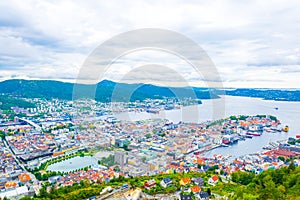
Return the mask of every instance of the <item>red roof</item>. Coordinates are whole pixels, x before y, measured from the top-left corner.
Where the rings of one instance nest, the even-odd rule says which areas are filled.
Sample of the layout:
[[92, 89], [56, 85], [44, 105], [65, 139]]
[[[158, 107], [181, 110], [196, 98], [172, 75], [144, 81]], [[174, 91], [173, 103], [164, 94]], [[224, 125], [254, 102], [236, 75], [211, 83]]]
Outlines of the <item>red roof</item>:
[[214, 182], [218, 181], [218, 176], [217, 175], [213, 175], [211, 178]]
[[195, 193], [202, 191], [201, 190], [201, 188], [200, 187], [196, 185], [196, 186], [191, 187], [191, 191]]
[[297, 155], [295, 152], [291, 152], [286, 150], [280, 149], [278, 150], [271, 150], [265, 153], [267, 155], [281, 156], [286, 157], [293, 157]]

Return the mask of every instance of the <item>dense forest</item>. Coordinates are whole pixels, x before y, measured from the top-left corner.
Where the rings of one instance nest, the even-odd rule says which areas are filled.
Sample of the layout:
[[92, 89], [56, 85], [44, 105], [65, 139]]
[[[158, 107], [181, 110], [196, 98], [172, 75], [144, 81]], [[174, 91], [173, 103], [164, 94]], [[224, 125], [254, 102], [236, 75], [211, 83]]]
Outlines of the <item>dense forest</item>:
[[10, 107], [15, 107], [17, 106], [21, 108], [34, 108], [35, 106], [34, 104], [27, 101], [23, 100], [19, 98], [16, 98], [5, 95], [0, 95], [0, 110], [9, 110], [12, 108]]
[[232, 183], [223, 183], [219, 184], [211, 190], [217, 193], [223, 195], [229, 196], [230, 198], [235, 200], [240, 199], [254, 199], [263, 200], [267, 199], [280, 200], [295, 200], [300, 199], [300, 167], [295, 167], [292, 162], [289, 167], [284, 167], [275, 170], [273, 169], [268, 170], [258, 175], [251, 172], [244, 172], [238, 171], [232, 174]]

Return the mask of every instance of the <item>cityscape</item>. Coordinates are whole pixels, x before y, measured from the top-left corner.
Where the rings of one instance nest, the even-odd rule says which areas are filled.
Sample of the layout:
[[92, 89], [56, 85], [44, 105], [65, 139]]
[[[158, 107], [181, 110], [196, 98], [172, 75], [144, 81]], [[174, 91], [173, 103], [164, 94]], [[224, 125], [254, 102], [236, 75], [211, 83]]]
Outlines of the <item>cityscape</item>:
[[[141, 198], [182, 199], [190, 198], [207, 199], [212, 195], [225, 198], [222, 194], [215, 193], [214, 188], [218, 182], [228, 183], [232, 178], [232, 174], [240, 170], [258, 174], [270, 169], [278, 169], [292, 164], [296, 166], [300, 165], [300, 135], [287, 136], [288, 140], [273, 141], [264, 146], [261, 151], [241, 156], [215, 154], [207, 157], [206, 153], [218, 148], [229, 148], [241, 142], [266, 135], [289, 134], [289, 126], [283, 124], [276, 116], [266, 115], [247, 116], [243, 115], [232, 116], [214, 121], [207, 121], [202, 123], [182, 122], [175, 123], [166, 119], [153, 118], [146, 120], [129, 121], [116, 118], [117, 113], [150, 113], [154, 116], [163, 111], [180, 110], [183, 103], [189, 107], [198, 106], [195, 101], [168, 99], [148, 99], [131, 103], [103, 103], [88, 99], [73, 101], [54, 99], [50, 100], [36, 99], [21, 99], [37, 107], [29, 108], [12, 107], [12, 112], [1, 111], [1, 134], [2, 138], [1, 147], [1, 198], [18, 198], [26, 196], [44, 197], [42, 190], [49, 192], [54, 189], [82, 184], [86, 181], [96, 184], [110, 183], [120, 179], [119, 184], [105, 187], [99, 194], [85, 197], [99, 199], [137, 199]], [[133, 182], [129, 180], [138, 177], [143, 177], [143, 181]], [[183, 174], [177, 181], [174, 174]], [[202, 175], [211, 172], [209, 177]]]
[[194, 1], [172, 0], [157, 1], [141, 0], [83, 1], [61, 0], [0, 1], [0, 200], [300, 200], [300, 13], [300, 0], [245, 1], [223, 0], [209, 1]]

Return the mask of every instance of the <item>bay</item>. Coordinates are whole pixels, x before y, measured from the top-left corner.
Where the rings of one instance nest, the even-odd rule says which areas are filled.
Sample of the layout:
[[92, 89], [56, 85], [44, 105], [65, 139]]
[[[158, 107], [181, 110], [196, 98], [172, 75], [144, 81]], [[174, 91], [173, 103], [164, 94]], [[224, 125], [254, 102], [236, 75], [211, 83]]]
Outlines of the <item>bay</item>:
[[114, 115], [119, 119], [122, 120], [136, 121], [154, 118], [168, 119], [176, 124], [180, 121], [202, 123], [200, 122], [211, 121], [228, 117], [232, 115], [255, 115], [259, 114], [266, 115], [273, 115], [280, 119], [283, 125], [287, 125], [291, 128], [288, 133], [265, 133], [259, 137], [253, 137], [252, 139], [248, 139], [244, 141], [239, 141], [237, 144], [230, 147], [224, 147], [215, 149], [207, 153], [206, 156], [210, 157], [214, 154], [228, 155], [229, 154], [235, 157], [248, 154], [255, 153], [262, 150], [262, 147], [268, 145], [271, 141], [285, 140], [296, 135], [300, 135], [300, 102], [279, 101], [267, 100], [257, 98], [230, 96], [223, 96], [219, 99], [207, 100], [202, 100], [202, 104], [184, 107], [180, 109], [163, 111], [158, 114], [152, 114], [144, 112], [127, 112]]

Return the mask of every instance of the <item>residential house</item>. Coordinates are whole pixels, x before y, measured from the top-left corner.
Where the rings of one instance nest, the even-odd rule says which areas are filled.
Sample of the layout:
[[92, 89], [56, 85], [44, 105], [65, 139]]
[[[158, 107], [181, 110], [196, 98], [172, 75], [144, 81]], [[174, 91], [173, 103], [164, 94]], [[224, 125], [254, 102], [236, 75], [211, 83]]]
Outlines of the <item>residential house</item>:
[[217, 175], [213, 175], [208, 181], [209, 184], [214, 185], [218, 182], [219, 179]]
[[165, 188], [171, 185], [172, 184], [172, 180], [168, 177], [166, 178], [165, 178], [160, 182], [161, 186]]
[[152, 180], [147, 180], [149, 181], [145, 182], [144, 187], [147, 189], [151, 189], [151, 188], [156, 186], [156, 181], [154, 179], [150, 179]]
[[199, 177], [200, 178], [192, 178], [192, 180], [196, 185], [201, 186], [203, 185], [204, 181], [203, 179]]
[[190, 183], [191, 181], [192, 180], [188, 177], [184, 177], [186, 178], [182, 178], [180, 181], [180, 185], [184, 186]]
[[180, 200], [192, 200], [192, 195], [190, 194], [180, 194]]

